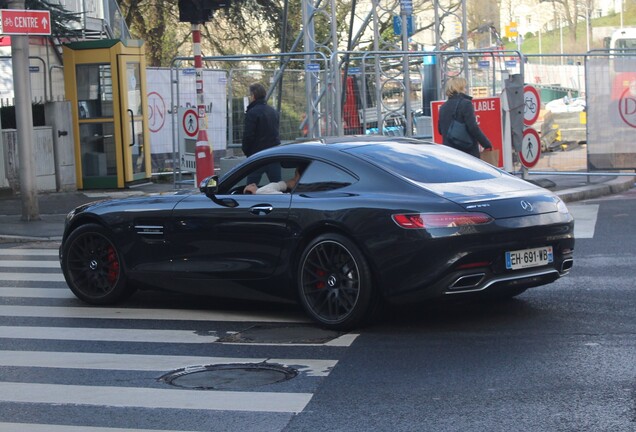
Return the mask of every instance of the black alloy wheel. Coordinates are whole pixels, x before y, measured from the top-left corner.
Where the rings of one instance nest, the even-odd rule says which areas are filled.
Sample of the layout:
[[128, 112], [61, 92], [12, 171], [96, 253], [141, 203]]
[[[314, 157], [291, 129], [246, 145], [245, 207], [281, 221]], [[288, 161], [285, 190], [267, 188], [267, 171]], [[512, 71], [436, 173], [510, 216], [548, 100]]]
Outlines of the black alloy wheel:
[[73, 231], [65, 242], [63, 247], [61, 264], [65, 278], [72, 292], [80, 299], [90, 304], [100, 305], [117, 303], [132, 294], [133, 290], [127, 286], [122, 260], [117, 248], [108, 237], [108, 233], [102, 226], [95, 224], [86, 224]]
[[365, 258], [357, 246], [344, 236], [337, 234], [324, 234], [313, 240], [305, 249], [300, 261], [298, 286], [300, 299], [304, 308], [312, 318], [325, 327], [336, 330], [349, 330], [361, 324], [368, 316], [373, 305], [374, 295], [371, 272]]

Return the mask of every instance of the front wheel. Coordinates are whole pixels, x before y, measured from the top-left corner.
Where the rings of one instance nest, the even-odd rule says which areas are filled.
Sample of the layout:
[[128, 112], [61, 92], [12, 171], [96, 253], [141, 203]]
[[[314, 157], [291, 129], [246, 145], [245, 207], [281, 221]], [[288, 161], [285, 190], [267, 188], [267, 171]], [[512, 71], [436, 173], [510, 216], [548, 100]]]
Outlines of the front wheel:
[[361, 324], [369, 315], [375, 303], [375, 296], [371, 272], [366, 259], [356, 245], [346, 237], [338, 234], [325, 234], [316, 238], [307, 245], [301, 257], [298, 273], [298, 285], [300, 301], [305, 309], [311, 317], [325, 327], [336, 330], [349, 330]]
[[61, 266], [66, 280], [72, 292], [80, 299], [90, 304], [100, 305], [117, 303], [128, 297], [134, 290], [127, 285], [122, 258], [116, 247], [109, 238], [108, 231], [100, 225], [94, 224], [88, 224], [79, 227], [70, 234], [63, 245]]

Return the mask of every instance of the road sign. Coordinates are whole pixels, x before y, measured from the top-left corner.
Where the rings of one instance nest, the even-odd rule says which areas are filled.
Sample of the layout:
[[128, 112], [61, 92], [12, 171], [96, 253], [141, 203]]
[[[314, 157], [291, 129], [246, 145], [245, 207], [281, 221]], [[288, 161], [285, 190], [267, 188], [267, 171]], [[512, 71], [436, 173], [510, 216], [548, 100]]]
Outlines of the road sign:
[[521, 163], [527, 168], [531, 168], [535, 166], [540, 158], [541, 146], [540, 138], [538, 132], [532, 128], [528, 128], [524, 130], [522, 142], [522, 147], [519, 155]]
[[187, 109], [184, 113], [182, 121], [183, 130], [187, 137], [193, 138], [196, 137], [199, 131], [198, 117], [196, 111], [193, 109]]
[[411, 0], [401, 0], [400, 2], [401, 10], [401, 14], [412, 14], [413, 12], [413, 1]]
[[529, 126], [535, 123], [539, 117], [540, 109], [540, 98], [538, 90], [534, 87], [527, 84], [524, 88], [524, 125]]
[[[402, 17], [394, 14], [393, 19], [393, 31], [396, 36], [402, 36]], [[407, 27], [407, 35], [411, 37], [414, 33], [415, 24], [413, 15], [409, 15], [406, 17]]]
[[50, 12], [47, 10], [33, 10], [11, 9], [2, 9], [0, 12], [0, 34], [11, 35], [51, 35], [51, 25]]

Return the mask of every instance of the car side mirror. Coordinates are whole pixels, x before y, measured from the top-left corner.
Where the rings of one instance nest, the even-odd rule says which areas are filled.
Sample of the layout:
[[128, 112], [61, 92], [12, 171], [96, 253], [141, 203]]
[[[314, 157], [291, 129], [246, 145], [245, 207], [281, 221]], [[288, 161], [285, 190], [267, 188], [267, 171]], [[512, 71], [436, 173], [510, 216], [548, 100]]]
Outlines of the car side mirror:
[[199, 184], [199, 190], [207, 196], [210, 197], [216, 194], [218, 186], [218, 176], [214, 175], [204, 178]]

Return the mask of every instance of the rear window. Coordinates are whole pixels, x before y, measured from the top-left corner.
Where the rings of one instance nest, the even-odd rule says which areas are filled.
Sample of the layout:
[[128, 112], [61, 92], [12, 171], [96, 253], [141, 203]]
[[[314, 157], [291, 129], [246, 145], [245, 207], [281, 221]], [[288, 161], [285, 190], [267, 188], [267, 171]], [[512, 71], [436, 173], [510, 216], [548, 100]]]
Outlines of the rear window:
[[372, 144], [364, 146], [353, 147], [346, 150], [348, 152], [383, 168], [416, 182], [425, 183], [448, 183], [473, 181], [490, 179], [500, 177], [501, 173], [490, 165], [467, 154], [462, 153], [442, 145], [423, 145], [401, 144], [394, 145]]

